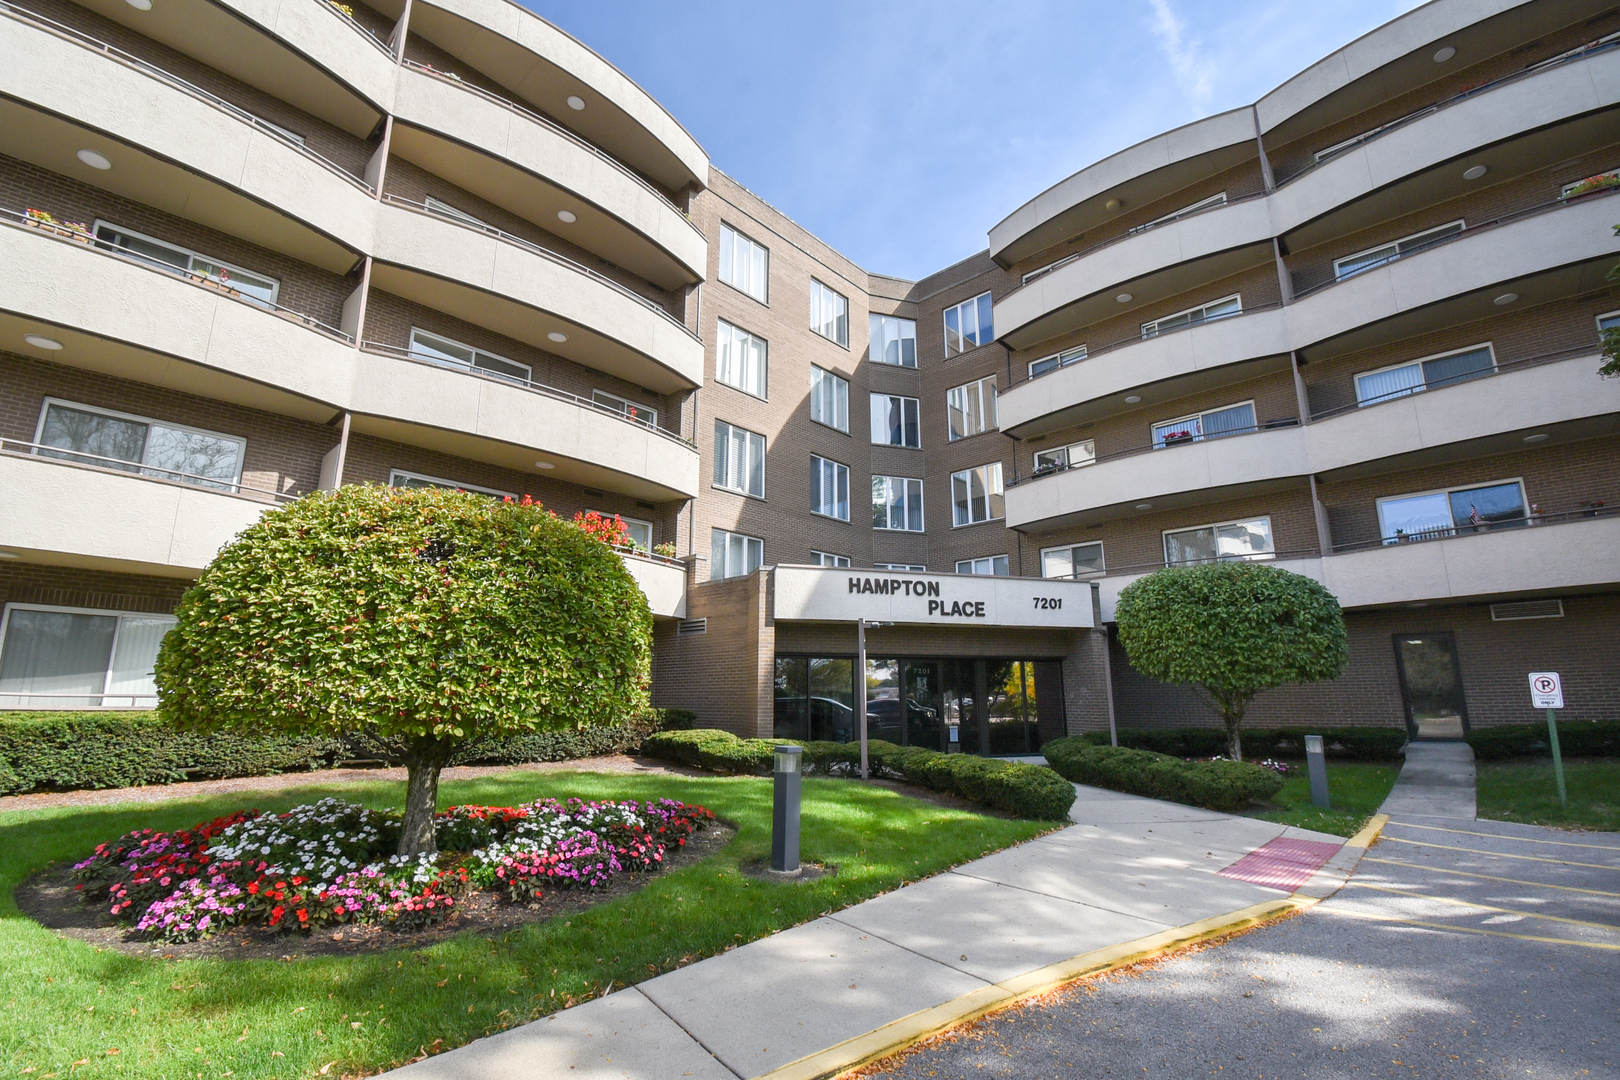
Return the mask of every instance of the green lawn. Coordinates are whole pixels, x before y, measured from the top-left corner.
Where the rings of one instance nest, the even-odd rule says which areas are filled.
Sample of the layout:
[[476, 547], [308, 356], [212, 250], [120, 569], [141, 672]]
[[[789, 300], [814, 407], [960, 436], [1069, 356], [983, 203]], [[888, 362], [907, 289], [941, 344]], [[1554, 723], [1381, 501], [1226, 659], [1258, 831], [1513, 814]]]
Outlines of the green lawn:
[[295, 961], [170, 961], [136, 958], [60, 938], [18, 913], [11, 891], [33, 868], [89, 853], [95, 844], [135, 827], [180, 828], [247, 804], [274, 811], [332, 794], [377, 807], [398, 805], [403, 784], [309, 787], [251, 799], [242, 795], [155, 805], [24, 811], [0, 814], [0, 967], [5, 975], [0, 1035], [4, 1075], [106, 1077], [118, 1075], [165, 1080], [206, 1077], [285, 1078], [377, 1070], [409, 1059], [439, 1038], [450, 1047], [600, 993], [675, 968], [683, 959], [712, 955], [1043, 832], [1052, 825], [987, 817], [907, 799], [887, 790], [834, 779], [804, 781], [804, 859], [836, 865], [837, 873], [803, 885], [766, 883], [739, 874], [739, 863], [768, 857], [772, 791], [768, 779], [513, 773], [444, 785], [440, 803], [516, 804], [545, 795], [591, 799], [667, 797], [705, 805], [740, 829], [732, 845], [705, 862], [654, 879], [642, 890], [568, 920], [529, 926], [490, 940], [468, 933], [423, 949]]
[[1301, 759], [1286, 762], [1295, 769], [1283, 787], [1271, 801], [1271, 809], [1252, 811], [1247, 815], [1320, 832], [1349, 837], [1354, 835], [1377, 810], [1393, 786], [1401, 768], [1400, 763], [1328, 761], [1327, 766], [1331, 810], [1321, 810], [1312, 805], [1306, 762]]
[[1477, 764], [1477, 816], [1490, 819], [1560, 827], [1574, 827], [1603, 831], [1620, 831], [1620, 760], [1592, 758], [1564, 760], [1564, 767], [1569, 805], [1566, 810], [1559, 803], [1551, 758]]

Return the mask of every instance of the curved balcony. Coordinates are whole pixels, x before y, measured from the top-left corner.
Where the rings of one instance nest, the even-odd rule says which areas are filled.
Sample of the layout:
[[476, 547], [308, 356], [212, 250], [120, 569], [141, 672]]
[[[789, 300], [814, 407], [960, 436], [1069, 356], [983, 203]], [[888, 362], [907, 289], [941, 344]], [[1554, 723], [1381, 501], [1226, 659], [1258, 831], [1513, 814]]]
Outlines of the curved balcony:
[[[0, 49], [9, 59], [0, 69], [0, 94], [8, 99], [0, 108], [0, 152], [61, 172], [335, 272], [346, 272], [370, 244], [376, 204], [370, 187], [287, 137], [258, 118], [164, 71], [79, 33], [11, 8], [0, 8]], [[76, 152], [85, 147], [101, 150], [113, 163], [112, 169], [97, 172], [75, 159]]]
[[[560, 119], [583, 138], [671, 191], [707, 184], [709, 162], [706, 154], [688, 132], [654, 99], [611, 64], [563, 31], [511, 0], [425, 0], [412, 5], [409, 33], [423, 37], [511, 90], [543, 112]], [[570, 96], [579, 98], [584, 107], [576, 110], [567, 103]]]
[[[702, 280], [706, 269], [706, 241], [702, 234], [664, 195], [613, 159], [540, 115], [444, 74], [407, 62], [401, 71], [395, 109], [397, 124], [391, 140], [392, 152], [485, 199], [533, 221], [665, 289], [676, 289]], [[570, 212], [576, 220], [560, 224], [558, 212]]]
[[703, 343], [663, 308], [581, 265], [499, 230], [450, 219], [389, 195], [381, 205], [372, 285], [592, 368], [612, 374], [661, 394], [700, 386], [703, 376]]
[[621, 550], [620, 554], [625, 566], [647, 597], [654, 618], [684, 619], [686, 615], [686, 592], [687, 570], [684, 564], [642, 552]]

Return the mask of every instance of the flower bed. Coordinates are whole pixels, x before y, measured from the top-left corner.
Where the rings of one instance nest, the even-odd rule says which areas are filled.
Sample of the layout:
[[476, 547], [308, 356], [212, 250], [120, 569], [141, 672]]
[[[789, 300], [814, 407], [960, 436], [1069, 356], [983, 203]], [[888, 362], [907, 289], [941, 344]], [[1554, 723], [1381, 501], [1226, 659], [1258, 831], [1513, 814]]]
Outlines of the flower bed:
[[397, 856], [400, 817], [330, 798], [276, 815], [246, 809], [172, 834], [139, 829], [99, 847], [72, 868], [74, 887], [83, 903], [100, 904], [141, 937], [190, 942], [238, 925], [306, 932], [327, 923], [362, 923], [409, 931], [430, 926], [450, 916], [472, 891], [486, 890], [507, 903], [533, 905], [549, 890], [602, 888], [623, 873], [658, 870], [668, 853], [715, 820], [710, 810], [669, 800], [608, 802], [544, 799], [517, 807], [457, 806], [435, 816], [438, 856]]

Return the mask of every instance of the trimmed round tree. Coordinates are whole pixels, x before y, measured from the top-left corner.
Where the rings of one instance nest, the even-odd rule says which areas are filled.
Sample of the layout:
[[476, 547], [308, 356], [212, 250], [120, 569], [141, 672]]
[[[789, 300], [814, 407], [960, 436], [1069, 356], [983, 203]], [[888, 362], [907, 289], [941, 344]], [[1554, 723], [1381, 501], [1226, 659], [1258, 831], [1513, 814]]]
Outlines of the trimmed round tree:
[[472, 738], [611, 724], [647, 709], [652, 618], [644, 595], [613, 549], [578, 525], [560, 519], [527, 499], [519, 503], [458, 491], [349, 486], [312, 494], [268, 513], [221, 551], [178, 605], [178, 623], [163, 640], [156, 666], [160, 716], [182, 728], [203, 731], [374, 736], [399, 744], [409, 773], [400, 854], [431, 853], [439, 774], [457, 745]]
[[1335, 679], [1347, 659], [1347, 635], [1341, 607], [1333, 594], [1313, 579], [1258, 562], [1226, 561], [1197, 566], [1164, 568], [1122, 589], [1116, 609], [1119, 640], [1134, 668], [1163, 682], [1191, 684], [1224, 721], [1231, 759], [1242, 760], [1240, 729], [1247, 706], [1259, 692], [1285, 684]]

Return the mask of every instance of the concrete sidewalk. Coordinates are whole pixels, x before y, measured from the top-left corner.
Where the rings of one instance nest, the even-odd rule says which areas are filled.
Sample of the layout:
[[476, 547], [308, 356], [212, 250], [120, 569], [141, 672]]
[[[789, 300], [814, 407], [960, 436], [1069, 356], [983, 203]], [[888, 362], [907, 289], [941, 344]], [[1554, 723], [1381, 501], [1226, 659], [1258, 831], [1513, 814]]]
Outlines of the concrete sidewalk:
[[1412, 741], [1405, 747], [1405, 761], [1396, 783], [1379, 810], [1397, 821], [1415, 817], [1472, 820], [1476, 819], [1476, 772], [1472, 748], [1466, 742]]
[[523, 1080], [692, 1077], [703, 1080], [825, 1076], [891, 1046], [1065, 979], [1290, 909], [1290, 893], [1217, 874], [1261, 846], [1280, 839], [1331, 857], [1294, 895], [1320, 897], [1337, 889], [1360, 852], [1339, 837], [1080, 786], [1069, 827], [718, 956], [398, 1070], [399, 1080]]

